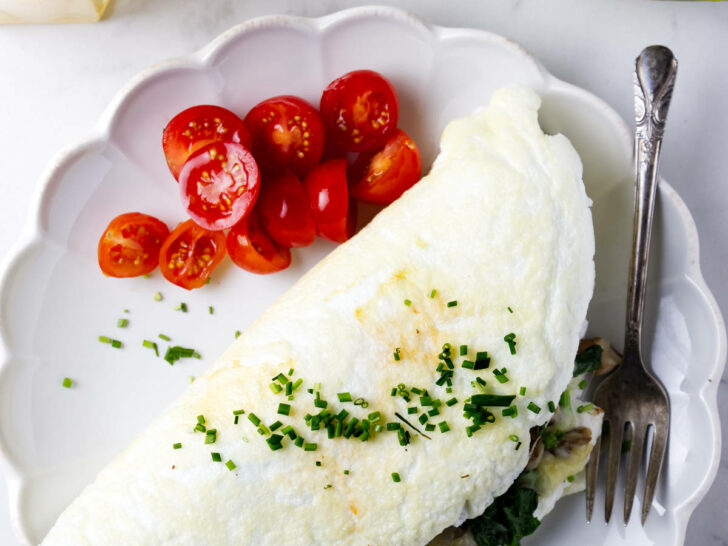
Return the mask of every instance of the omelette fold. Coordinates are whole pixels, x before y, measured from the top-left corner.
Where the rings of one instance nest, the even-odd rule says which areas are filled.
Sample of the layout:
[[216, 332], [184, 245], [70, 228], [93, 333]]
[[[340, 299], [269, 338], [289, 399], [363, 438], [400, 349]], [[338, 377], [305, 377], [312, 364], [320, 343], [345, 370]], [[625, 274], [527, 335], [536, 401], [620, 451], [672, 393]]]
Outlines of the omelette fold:
[[530, 459], [530, 430], [550, 422], [572, 377], [576, 352], [594, 285], [594, 240], [590, 204], [583, 185], [581, 160], [565, 136], [544, 134], [537, 121], [540, 99], [530, 88], [510, 87], [497, 91], [486, 108], [446, 126], [432, 171], [350, 240], [340, 246], [303, 277], [252, 325], [198, 380], [95, 479], [63, 513], [45, 539], [43, 545], [170, 544], [183, 545], [272, 544], [425, 545], [445, 530], [478, 516], [521, 475]]

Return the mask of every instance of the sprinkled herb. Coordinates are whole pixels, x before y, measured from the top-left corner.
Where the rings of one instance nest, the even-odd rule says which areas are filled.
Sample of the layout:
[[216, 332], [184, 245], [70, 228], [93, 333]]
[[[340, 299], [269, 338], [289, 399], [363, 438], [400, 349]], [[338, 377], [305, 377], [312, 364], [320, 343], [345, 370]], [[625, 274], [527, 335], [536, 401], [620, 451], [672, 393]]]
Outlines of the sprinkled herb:
[[515, 418], [518, 414], [517, 407], [515, 406], [511, 406], [502, 410], [502, 416], [507, 417]]
[[210, 316], [211, 315], [214, 313], [214, 310], [213, 306], [209, 306], [208, 308]]
[[362, 408], [366, 408], [370, 405], [369, 404], [366, 400], [360, 397], [361, 398], [356, 398], [353, 402], [354, 405], [361, 406]]
[[270, 431], [274, 431], [283, 426], [282, 422], [281, 421], [277, 421], [272, 424], [269, 426]]
[[277, 413], [283, 415], [289, 415], [290, 413], [291, 406], [289, 405], [290, 404], [280, 403], [278, 407], [278, 409]]
[[158, 336], [159, 338], [165, 341], [170, 341], [171, 339], [171, 338], [165, 335], [160, 333]]
[[317, 449], [317, 444], [315, 443], [305, 443], [304, 446], [304, 451], [316, 451]]
[[541, 409], [538, 405], [531, 401], [528, 405], [527, 408], [528, 409], [532, 412], [536, 414], [540, 413]]
[[522, 386], [521, 388], [520, 386], [520, 391], [519, 391], [521, 396], [524, 396], [526, 393], [526, 387]]
[[449, 407], [454, 405], [458, 402], [457, 398], [454, 397], [446, 401], [446, 405]]
[[404, 301], [405, 306], [411, 306], [412, 302], [410, 301], [412, 300], [406, 299]]
[[213, 462], [220, 462], [222, 461], [220, 453], [215, 452], [211, 452], [211, 458]]
[[245, 410], [241, 409], [237, 410], [235, 410], [233, 411], [233, 415], [237, 415], [236, 416], [245, 414]]
[[466, 355], [468, 351], [468, 346], [466, 345], [460, 345], [459, 350], [459, 354], [462, 356]]
[[190, 348], [186, 348], [179, 346], [173, 346], [167, 348], [164, 358], [170, 365], [175, 365], [173, 364], [182, 358], [200, 358], [199, 354], [195, 350]]
[[122, 342], [118, 340], [112, 340], [111, 343], [112, 347], [115, 348], [121, 348], [122, 346]]
[[457, 306], [458, 305], [458, 301], [456, 300], [452, 300], [447, 303], [447, 306], [448, 308]]
[[339, 402], [350, 402], [352, 401], [352, 397], [350, 393], [348, 392], [340, 392], [342, 393], [337, 393], [337, 395]]
[[424, 414], [420, 415], [418, 419], [420, 423], [424, 425], [427, 421], [428, 421], [429, 417], [427, 414], [423, 413]]
[[397, 388], [395, 387], [393, 387], [391, 391], [391, 396], [393, 396], [393, 397], [397, 395]]
[[227, 468], [231, 471], [235, 469], [236, 467], [235, 463], [231, 460], [228, 460], [225, 464]]
[[320, 399], [316, 399], [318, 400], [314, 400], [314, 406], [319, 408], [323, 409], [327, 408], [328, 404], [328, 402], [324, 400]]
[[259, 426], [261, 422], [261, 421], [254, 413], [250, 413], [248, 416], [248, 420], [256, 426]]
[[205, 442], [203, 443], [208, 444], [214, 444], [216, 441], [216, 436], [217, 432], [216, 429], [208, 429], [206, 432]]
[[553, 413], [557, 410], [553, 401], [549, 401], [548, 404], [548, 408], [551, 413]]
[[158, 301], [156, 302], [162, 301], [163, 297], [161, 293], [160, 292], [156, 292], [154, 295], [154, 301]]
[[582, 390], [585, 389], [588, 383], [586, 379], [581, 381], [578, 384], [578, 388]]
[[401, 359], [401, 351], [399, 347], [395, 348], [393, 355], [395, 361], [400, 361]]
[[121, 328], [125, 328], [129, 323], [129, 320], [125, 318], [119, 318], [117, 322], [117, 327]]
[[399, 474], [395, 472], [391, 474], [393, 482], [398, 483], [401, 481], [401, 478]]
[[508, 377], [507, 377], [503, 371], [494, 368], [493, 372], [494, 376], [495, 376], [499, 383], [503, 384], [509, 381]]
[[154, 350], [157, 357], [159, 356], [158, 346], [155, 342], [148, 340], [143, 340], [143, 346], [146, 348], [150, 348]]
[[475, 366], [475, 362], [468, 360], [463, 360], [462, 364], [462, 368], [473, 370], [474, 370]]
[[425, 425], [425, 429], [427, 432], [431, 432], [435, 430], [436, 426], [433, 424], [427, 424]]
[[571, 476], [567, 476], [567, 480], [569, 483], [573, 483], [575, 478], [574, 477], [573, 475], [569, 475]]
[[173, 309], [181, 311], [187, 314], [188, 309], [187, 304], [184, 302], [182, 302]]
[[445, 433], [451, 430], [447, 422], [443, 421], [437, 424], [439, 428], [441, 433]]
[[510, 306], [508, 308], [507, 306], [507, 311], [508, 309], [509, 313], [513, 314], [514, 311], [513, 310]]
[[321, 467], [322, 466], [322, 462], [320, 461], [316, 461], [315, 464], [317, 467]]
[[176, 450], [182, 448], [182, 443], [174, 443], [172, 447]]
[[349, 475], [350, 471], [347, 469], [342, 472], [346, 475]]
[[418, 412], [418, 411], [417, 407], [411, 407], [407, 408], [407, 413], [410, 414], [417, 414]]
[[433, 299], [435, 298], [437, 294], [437, 290], [436, 289], [432, 289], [429, 295], [430, 298]]
[[397, 430], [401, 428], [401, 425], [398, 423], [394, 422], [390, 422], [386, 424], [386, 429], [389, 431]]
[[283, 446], [281, 442], [284, 437], [278, 434], [274, 434], [265, 440], [271, 450], [275, 451], [282, 448]]
[[327, 489], [333, 488], [333, 485], [331, 484], [326, 484], [328, 485], [324, 486], [324, 490], [329, 490]]
[[73, 384], [73, 380], [67, 377], [65, 377], [62, 382], [62, 386], [66, 388], [71, 388], [71, 387]]
[[302, 436], [298, 436], [294, 441], [294, 445], [295, 445], [300, 448], [303, 448], [304, 444], [304, 440]]
[[515, 395], [505, 395], [483, 394], [475, 394], [470, 399], [470, 403], [476, 406], [486, 406], [505, 407], [509, 406], [515, 398]]
[[124, 309], [123, 311], [124, 313], [128, 313], [130, 312], [129, 309]]
[[590, 411], [594, 408], [594, 404], [590, 403], [588, 404], [577, 407], [577, 413], [581, 413]]
[[277, 394], [284, 390], [283, 388], [280, 384], [276, 383], [272, 383], [268, 386], [274, 394]]
[[514, 333], [509, 333], [504, 337], [504, 341], [508, 344], [510, 352], [512, 355], [516, 354], [516, 340], [515, 342], [516, 334]]
[[235, 339], [239, 338], [241, 334], [241, 331], [237, 330], [234, 335]]

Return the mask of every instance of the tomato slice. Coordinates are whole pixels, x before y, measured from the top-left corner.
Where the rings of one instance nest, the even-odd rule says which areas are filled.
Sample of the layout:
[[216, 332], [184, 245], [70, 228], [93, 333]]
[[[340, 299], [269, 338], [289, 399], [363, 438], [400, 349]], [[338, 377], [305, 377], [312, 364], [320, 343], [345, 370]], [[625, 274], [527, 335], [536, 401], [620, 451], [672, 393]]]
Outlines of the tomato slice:
[[397, 127], [399, 112], [399, 105], [394, 86], [379, 73], [369, 70], [358, 70], [346, 74], [331, 82], [323, 92], [320, 104], [321, 113], [329, 136], [340, 147], [348, 151], [370, 151], [382, 147]]
[[262, 224], [271, 238], [279, 244], [289, 247], [301, 247], [310, 245], [315, 239], [316, 230], [312, 212], [305, 189], [297, 177], [291, 173], [287, 173], [268, 180], [264, 180], [261, 191], [259, 209]]
[[161, 272], [166, 279], [175, 284], [188, 290], [201, 287], [213, 271], [223, 259], [226, 253], [225, 244], [225, 234], [220, 231], [211, 231], [203, 229], [192, 220], [187, 220], [176, 227], [163, 243], [159, 253], [159, 260]]
[[258, 215], [255, 211], [233, 227], [227, 235], [226, 244], [228, 252], [233, 262], [241, 268], [253, 273], [262, 274], [272, 273], [286, 269], [291, 264], [291, 252], [289, 248], [278, 244], [265, 233]]
[[398, 129], [389, 139], [382, 149], [374, 153], [361, 153], [349, 170], [349, 176], [352, 183], [350, 190], [352, 196], [366, 202], [383, 205], [389, 204], [398, 198], [420, 179], [422, 166], [419, 150], [413, 141], [402, 131]]
[[101, 236], [98, 246], [98, 262], [103, 274], [113, 277], [132, 277], [147, 274], [154, 270], [158, 264], [160, 247], [169, 233], [168, 227], [161, 221], [151, 216], [136, 212], [121, 214], [113, 219]]
[[340, 243], [345, 241], [353, 235], [356, 224], [356, 204], [350, 201], [346, 177], [347, 159], [334, 159], [321, 164], [308, 174], [304, 182], [316, 225], [317, 233], [321, 236], [334, 242]]
[[249, 149], [252, 139], [249, 131], [241, 119], [231, 111], [221, 107], [212, 105], [199, 105], [187, 109], [179, 113], [168, 123], [163, 132], [162, 143], [167, 162], [171, 172], [177, 180], [184, 164], [192, 153], [212, 142], [230, 142], [239, 143]]
[[319, 162], [324, 148], [324, 128], [319, 113], [311, 104], [300, 98], [293, 96], [278, 96], [266, 100], [253, 107], [244, 119], [251, 131], [253, 140], [252, 150], [262, 169], [270, 173], [280, 173], [289, 170], [300, 176], [304, 175]]
[[213, 142], [193, 153], [184, 165], [179, 177], [182, 202], [191, 218], [203, 228], [214, 231], [222, 230], [233, 226], [250, 211], [257, 200], [260, 186], [260, 176], [257, 165], [250, 152], [240, 144], [235, 143]]

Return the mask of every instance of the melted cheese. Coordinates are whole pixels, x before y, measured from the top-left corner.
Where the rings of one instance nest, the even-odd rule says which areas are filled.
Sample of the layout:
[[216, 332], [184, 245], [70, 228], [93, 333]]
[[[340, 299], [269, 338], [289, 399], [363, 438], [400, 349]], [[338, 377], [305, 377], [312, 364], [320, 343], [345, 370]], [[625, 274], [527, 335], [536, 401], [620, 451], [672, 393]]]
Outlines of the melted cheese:
[[[497, 91], [488, 107], [476, 115], [452, 122], [442, 135], [441, 152], [430, 174], [308, 273], [226, 351], [214, 366], [90, 484], [62, 515], [45, 540], [44, 545], [76, 544], [425, 544], [444, 529], [481, 513], [494, 497], [504, 492], [526, 465], [528, 449], [515, 450], [509, 435], [528, 438], [530, 428], [548, 421], [547, 401], [556, 400], [569, 381], [580, 330], [592, 292], [594, 239], [588, 200], [581, 179], [581, 162], [565, 136], [546, 136], [536, 122], [540, 99], [529, 89], [515, 87]], [[394, 411], [406, 412], [403, 400], [389, 393], [398, 383], [426, 388], [442, 401], [456, 395], [460, 402], [430, 421], [447, 420], [449, 433], [432, 432], [430, 441], [416, 435], [406, 448], [399, 445], [395, 433], [379, 433], [369, 441], [333, 439], [304, 427], [303, 415], [317, 411], [305, 389], [321, 381], [323, 397], [336, 412], [344, 407], [358, 417], [379, 410], [387, 421], [395, 421]], [[499, 418], [468, 438], [461, 403], [474, 391], [470, 381], [482, 375], [492, 393], [513, 395], [524, 385], [528, 395], [517, 399], [518, 418]], [[469, 345], [470, 352], [487, 350], [492, 358], [491, 369], [475, 372], [456, 366], [451, 396], [435, 384], [438, 353], [445, 342]], [[319, 446], [314, 453], [290, 445], [273, 453], [245, 417], [234, 426], [231, 412], [240, 407], [253, 412], [269, 425], [279, 419]], [[276, 414], [278, 403], [286, 399], [269, 391], [270, 378], [293, 367], [303, 382], [288, 418]], [[203, 434], [191, 432], [199, 414], [218, 432], [215, 445], [205, 445]], [[367, 410], [337, 401], [336, 393], [346, 391], [369, 402]], [[210, 459], [211, 450], [236, 463], [234, 472]], [[509, 383], [499, 384], [490, 370], [506, 367]], [[503, 336], [516, 332], [517, 354], [511, 355]], [[538, 415], [526, 409], [530, 401], [544, 409]], [[401, 347], [401, 361], [393, 360], [394, 347]], [[398, 472], [403, 481], [394, 484], [391, 473]], [[182, 441], [183, 449], [173, 450], [171, 445]]]

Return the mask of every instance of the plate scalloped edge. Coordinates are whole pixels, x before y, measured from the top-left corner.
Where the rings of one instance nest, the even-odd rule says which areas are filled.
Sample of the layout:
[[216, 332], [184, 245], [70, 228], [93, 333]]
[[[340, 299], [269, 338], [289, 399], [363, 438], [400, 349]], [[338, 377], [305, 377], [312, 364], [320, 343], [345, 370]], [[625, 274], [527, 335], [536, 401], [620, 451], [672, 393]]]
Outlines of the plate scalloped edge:
[[[429, 24], [403, 10], [382, 6], [365, 6], [340, 11], [318, 18], [282, 15], [269, 15], [252, 19], [233, 27], [193, 54], [157, 63], [142, 71], [128, 81], [114, 96], [90, 134], [59, 151], [45, 170], [32, 198], [29, 219], [20, 237], [0, 263], [0, 306], [5, 298], [9, 275], [14, 265], [33, 244], [40, 241], [42, 234], [42, 214], [53, 183], [61, 172], [86, 150], [107, 142], [111, 135], [111, 129], [124, 102], [134, 90], [151, 78], [165, 71], [186, 68], [201, 68], [227, 45], [243, 34], [265, 27], [293, 27], [313, 33], [321, 33], [330, 27], [352, 19], [376, 16], [389, 18], [417, 27], [420, 31], [441, 39], [453, 33], [472, 33], [500, 43], [518, 54], [537, 68], [548, 82], [578, 96], [600, 110], [618, 126], [623, 137], [623, 146], [631, 153], [631, 133], [626, 124], [612, 108], [600, 99], [584, 90], [555, 78], [524, 48], [511, 40], [487, 31], [475, 29], [454, 29]], [[709, 380], [699, 391], [702, 402], [707, 406], [715, 440], [712, 447], [711, 465], [704, 474], [704, 478], [692, 495], [675, 508], [683, 538], [691, 512], [707, 492], [715, 478], [720, 460], [720, 423], [717, 405], [717, 391], [726, 361], [726, 331], [720, 310], [701, 273], [699, 258], [699, 241], [696, 225], [685, 203], [670, 185], [661, 179], [661, 194], [674, 204], [685, 229], [688, 242], [687, 278], [697, 289], [707, 304], [718, 334], [715, 357], [709, 372]], [[10, 500], [11, 519], [17, 536], [29, 543], [17, 501], [22, 493], [22, 478], [0, 441], [0, 469], [7, 479]], [[0, 381], [8, 365], [9, 355], [4, 335], [3, 318], [0, 315]]]

